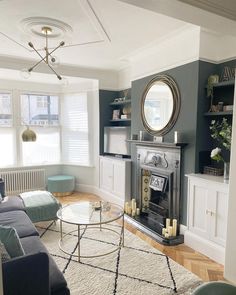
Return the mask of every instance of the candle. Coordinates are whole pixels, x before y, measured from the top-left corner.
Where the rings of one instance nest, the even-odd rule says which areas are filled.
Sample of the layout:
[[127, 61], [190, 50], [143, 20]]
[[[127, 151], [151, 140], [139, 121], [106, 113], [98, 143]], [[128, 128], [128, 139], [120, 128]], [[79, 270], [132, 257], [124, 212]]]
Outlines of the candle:
[[136, 210], [132, 210], [132, 217], [135, 217], [136, 213]]
[[170, 219], [168, 217], [166, 220], [166, 226], [167, 230], [170, 225]]
[[169, 236], [172, 236], [173, 234], [173, 227], [171, 226], [168, 227], [168, 232]]
[[173, 223], [172, 221], [173, 227], [173, 236], [176, 236], [177, 234], [177, 219], [173, 219]]
[[125, 213], [128, 214], [128, 212], [129, 202], [125, 202]]
[[128, 214], [131, 215], [132, 211], [132, 210], [131, 206], [128, 206]]
[[165, 238], [169, 238], [169, 234], [167, 233], [165, 233]]
[[165, 236], [166, 232], [166, 228], [163, 228], [162, 231], [162, 235]]
[[132, 199], [131, 204], [132, 210], [136, 212], [136, 200], [134, 199]]
[[140, 209], [138, 208], [137, 207], [136, 212], [137, 216], [141, 215], [140, 214]]

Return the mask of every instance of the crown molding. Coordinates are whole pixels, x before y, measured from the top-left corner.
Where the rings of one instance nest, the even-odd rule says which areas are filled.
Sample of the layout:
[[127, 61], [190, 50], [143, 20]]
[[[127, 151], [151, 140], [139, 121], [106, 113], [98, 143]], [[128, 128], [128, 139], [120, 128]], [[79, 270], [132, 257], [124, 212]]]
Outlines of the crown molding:
[[227, 1], [222, 0], [218, 1], [214, 0], [177, 0], [179, 1], [199, 8], [210, 12], [227, 18], [235, 21], [236, 19], [236, 4], [233, 8], [232, 5], [234, 2], [235, 1], [231, 1], [231, 6], [226, 7], [227, 3]]

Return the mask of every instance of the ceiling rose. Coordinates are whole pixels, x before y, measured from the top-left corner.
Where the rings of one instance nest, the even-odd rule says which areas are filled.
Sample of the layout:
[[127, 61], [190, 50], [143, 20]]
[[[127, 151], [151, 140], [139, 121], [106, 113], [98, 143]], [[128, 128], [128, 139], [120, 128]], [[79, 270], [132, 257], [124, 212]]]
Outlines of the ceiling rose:
[[20, 23], [20, 27], [24, 33], [32, 35], [32, 34], [39, 37], [45, 38], [45, 34], [42, 31], [42, 27], [46, 26], [51, 28], [52, 32], [48, 36], [48, 38], [60, 38], [71, 37], [73, 30], [71, 26], [62, 21], [50, 18], [44, 17], [30, 17], [23, 19]]

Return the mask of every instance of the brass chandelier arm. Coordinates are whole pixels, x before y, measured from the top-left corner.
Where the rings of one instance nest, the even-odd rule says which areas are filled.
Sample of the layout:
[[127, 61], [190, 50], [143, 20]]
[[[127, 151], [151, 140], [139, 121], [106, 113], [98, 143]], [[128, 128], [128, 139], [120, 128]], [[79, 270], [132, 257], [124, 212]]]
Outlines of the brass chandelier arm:
[[41, 60], [34, 65], [34, 66], [29, 69], [29, 71], [32, 71], [33, 69], [34, 68], [43, 61], [47, 64], [46, 60], [46, 56], [44, 57], [37, 51], [31, 42], [28, 43], [31, 48], [33, 48], [34, 51], [38, 54], [41, 59]]
[[62, 77], [58, 74], [56, 72], [49, 64], [47, 64], [50, 69], [52, 70], [59, 80], [62, 80]]
[[60, 42], [58, 46], [49, 52], [48, 47], [48, 33], [51, 33], [52, 31], [53, 30], [49, 27], [43, 27], [42, 29], [42, 33], [44, 33], [46, 38], [45, 43], [45, 47], [44, 49], [46, 53], [45, 57], [43, 57], [40, 53], [34, 46], [32, 42], [29, 42], [28, 44], [37, 54], [40, 58], [40, 60], [30, 68], [29, 67], [28, 72], [30, 72], [34, 69], [43, 61], [46, 63], [51, 70], [57, 77], [60, 80], [62, 80], [62, 78], [52, 67], [49, 63], [49, 57], [53, 57], [52, 54], [54, 52], [59, 48], [65, 45], [65, 42], [63, 41]]

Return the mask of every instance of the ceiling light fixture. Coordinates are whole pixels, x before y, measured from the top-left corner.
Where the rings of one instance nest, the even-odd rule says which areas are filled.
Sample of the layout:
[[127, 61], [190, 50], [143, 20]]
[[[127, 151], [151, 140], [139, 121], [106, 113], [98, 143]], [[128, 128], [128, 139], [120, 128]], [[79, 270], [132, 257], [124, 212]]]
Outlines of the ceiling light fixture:
[[57, 77], [60, 80], [62, 80], [62, 77], [55, 71], [51, 65], [55, 63], [56, 65], [57, 61], [57, 58], [51, 54], [53, 53], [59, 48], [65, 45], [65, 42], [63, 41], [60, 42], [58, 46], [51, 51], [49, 51], [48, 46], [48, 35], [52, 34], [52, 28], [48, 26], [43, 26], [41, 32], [44, 36], [45, 34], [45, 46], [44, 48], [45, 52], [45, 56], [42, 56], [40, 52], [36, 49], [32, 43], [33, 42], [29, 42], [28, 44], [38, 55], [41, 59], [33, 66], [31, 68], [22, 70], [22, 76], [27, 79], [30, 75], [30, 74], [41, 62], [45, 62], [47, 65], [51, 70]]

